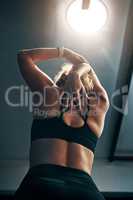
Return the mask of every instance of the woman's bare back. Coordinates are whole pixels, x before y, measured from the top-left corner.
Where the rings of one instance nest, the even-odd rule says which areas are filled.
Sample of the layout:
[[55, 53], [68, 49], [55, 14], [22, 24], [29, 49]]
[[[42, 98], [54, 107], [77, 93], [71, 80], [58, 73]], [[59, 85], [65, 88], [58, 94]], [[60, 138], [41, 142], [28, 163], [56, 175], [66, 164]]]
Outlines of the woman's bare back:
[[[92, 151], [85, 147], [79, 144], [72, 142], [70, 143], [62, 139], [57, 139], [52, 138], [48, 139], [44, 138], [46, 139], [43, 139], [32, 142], [31, 146], [30, 155], [30, 164], [31, 166], [35, 165], [39, 163], [49, 163], [62, 165], [80, 169], [84, 170], [91, 175], [91, 171], [93, 162], [94, 155]], [[63, 92], [59, 87], [53, 86], [55, 87], [51, 87], [47, 88], [47, 90], [45, 98], [45, 105], [41, 105], [39, 109], [40, 111], [44, 111], [47, 113], [47, 117], [55, 117], [60, 111], [60, 103], [59, 99], [61, 96]], [[64, 123], [69, 126], [76, 127], [81, 127], [85, 123], [83, 119], [74, 108], [74, 112], [70, 112], [70, 110], [64, 113], [63, 117]], [[35, 115], [32, 117], [37, 118], [43, 118], [43, 116], [39, 116]], [[50, 106], [45, 106], [48, 105]]]

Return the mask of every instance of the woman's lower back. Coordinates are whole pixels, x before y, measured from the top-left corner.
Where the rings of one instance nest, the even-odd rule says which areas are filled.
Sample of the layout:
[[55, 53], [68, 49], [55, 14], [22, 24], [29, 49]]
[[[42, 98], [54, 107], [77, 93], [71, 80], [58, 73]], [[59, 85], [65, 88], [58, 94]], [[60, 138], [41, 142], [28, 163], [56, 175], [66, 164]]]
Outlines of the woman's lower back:
[[30, 167], [37, 166], [35, 165], [42, 164], [54, 164], [63, 166], [68, 167], [70, 167], [83, 170], [84, 171], [91, 175], [91, 172], [93, 163], [94, 155], [92, 151], [81, 145], [73, 142], [70, 143], [62, 139], [58, 139], [52, 138], [48, 139], [44, 138], [43, 140], [42, 138], [35, 141], [32, 141], [30, 149]]

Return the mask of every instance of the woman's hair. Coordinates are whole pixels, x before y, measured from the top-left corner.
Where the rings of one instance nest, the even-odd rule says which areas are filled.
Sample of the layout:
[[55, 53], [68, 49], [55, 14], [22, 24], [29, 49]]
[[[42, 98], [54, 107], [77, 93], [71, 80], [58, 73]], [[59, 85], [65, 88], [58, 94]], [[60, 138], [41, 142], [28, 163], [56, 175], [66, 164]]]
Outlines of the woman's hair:
[[87, 73], [85, 74], [81, 77], [81, 79], [82, 83], [86, 90], [87, 93], [88, 91], [88, 93], [93, 90], [94, 85], [93, 82], [92, 76], [88, 73]]
[[[60, 71], [55, 75], [54, 80], [55, 84], [59, 86], [59, 87], [64, 85], [66, 77], [69, 73], [70, 69], [71, 70], [73, 66], [74, 65], [70, 63], [66, 63], [62, 65]], [[93, 89], [93, 82], [91, 76], [90, 77], [89, 73], [84, 74], [81, 78], [81, 82], [82, 81], [84, 88], [85, 86], [86, 92], [92, 91], [91, 90]]]

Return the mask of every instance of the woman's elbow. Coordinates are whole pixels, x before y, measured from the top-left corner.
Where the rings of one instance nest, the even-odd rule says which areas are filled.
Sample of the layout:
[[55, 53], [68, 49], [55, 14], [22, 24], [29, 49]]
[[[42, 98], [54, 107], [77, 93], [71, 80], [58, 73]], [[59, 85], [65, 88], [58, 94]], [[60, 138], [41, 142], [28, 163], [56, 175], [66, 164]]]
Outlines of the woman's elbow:
[[17, 58], [20, 59], [25, 58], [23, 57], [27, 56], [27, 53], [23, 50], [19, 50], [17, 53]]
[[17, 60], [18, 64], [20, 64], [26, 61], [29, 57], [29, 55], [22, 50], [20, 50], [19, 52], [18, 50], [17, 56]]

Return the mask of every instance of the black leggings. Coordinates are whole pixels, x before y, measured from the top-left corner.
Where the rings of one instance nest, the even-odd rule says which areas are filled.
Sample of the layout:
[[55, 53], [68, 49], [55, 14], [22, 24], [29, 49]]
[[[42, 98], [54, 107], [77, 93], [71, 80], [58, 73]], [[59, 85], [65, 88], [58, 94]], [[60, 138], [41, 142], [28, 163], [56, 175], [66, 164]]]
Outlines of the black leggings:
[[91, 177], [85, 172], [81, 170], [73, 168], [56, 165], [50, 164], [43, 164], [30, 168], [15, 193], [14, 198], [16, 200], [20, 199], [27, 200], [25, 199], [47, 200], [51, 199], [64, 200], [96, 200], [105, 200], [103, 195], [100, 192], [93, 181]]

